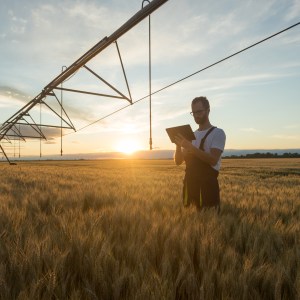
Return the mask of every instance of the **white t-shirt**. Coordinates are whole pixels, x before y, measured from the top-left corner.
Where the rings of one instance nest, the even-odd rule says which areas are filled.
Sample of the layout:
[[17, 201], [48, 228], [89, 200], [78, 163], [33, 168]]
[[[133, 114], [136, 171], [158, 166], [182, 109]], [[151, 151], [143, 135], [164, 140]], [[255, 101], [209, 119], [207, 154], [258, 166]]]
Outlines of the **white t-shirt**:
[[[223, 130], [219, 128], [214, 128], [214, 129], [207, 137], [204, 143], [204, 147], [203, 147], [205, 152], [210, 153], [210, 149], [215, 148], [221, 150], [223, 153], [225, 145], [226, 137], [226, 136]], [[201, 130], [196, 130], [194, 133], [196, 137], [196, 140], [193, 140], [192, 143], [195, 147], [199, 148], [202, 139], [210, 128], [208, 128], [208, 129], [200, 131]], [[216, 165], [212, 166], [215, 170], [219, 171], [221, 166], [221, 156], [220, 158]]]

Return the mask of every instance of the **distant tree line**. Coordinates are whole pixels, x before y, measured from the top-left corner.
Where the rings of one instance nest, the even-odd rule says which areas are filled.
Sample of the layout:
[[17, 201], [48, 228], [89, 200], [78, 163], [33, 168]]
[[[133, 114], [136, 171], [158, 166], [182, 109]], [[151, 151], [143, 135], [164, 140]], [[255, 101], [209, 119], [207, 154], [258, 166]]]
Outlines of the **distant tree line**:
[[281, 154], [266, 152], [268, 153], [258, 153], [257, 151], [257, 153], [242, 155], [236, 155], [226, 156], [222, 158], [233, 158], [231, 159], [238, 158], [300, 158], [300, 153], [285, 153]]

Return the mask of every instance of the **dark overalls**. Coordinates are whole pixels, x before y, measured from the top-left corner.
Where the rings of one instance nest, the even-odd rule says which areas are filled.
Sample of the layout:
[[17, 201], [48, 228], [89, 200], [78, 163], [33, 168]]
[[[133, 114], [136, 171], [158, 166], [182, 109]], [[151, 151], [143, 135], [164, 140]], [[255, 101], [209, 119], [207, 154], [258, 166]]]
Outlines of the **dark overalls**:
[[[196, 205], [197, 209], [200, 210], [204, 207], [215, 207], [219, 210], [220, 201], [219, 186], [217, 178], [219, 173], [218, 171], [212, 168], [209, 164], [202, 161], [200, 159], [189, 153], [185, 157], [186, 168], [185, 173], [183, 191], [183, 200], [184, 206], [188, 206], [192, 204]], [[202, 139], [199, 149], [204, 150], [204, 143], [207, 137], [216, 127], [212, 127], [206, 134]]]

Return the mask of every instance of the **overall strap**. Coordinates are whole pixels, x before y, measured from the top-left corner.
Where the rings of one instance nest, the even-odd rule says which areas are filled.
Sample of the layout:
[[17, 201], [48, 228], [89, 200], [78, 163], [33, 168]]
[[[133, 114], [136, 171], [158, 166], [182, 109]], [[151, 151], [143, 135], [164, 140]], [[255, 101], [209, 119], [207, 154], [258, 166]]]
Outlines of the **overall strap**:
[[204, 152], [204, 147], [203, 149], [205, 141], [207, 137], [216, 127], [212, 126], [214, 127], [211, 127], [202, 139], [200, 145], [199, 149], [203, 150]]

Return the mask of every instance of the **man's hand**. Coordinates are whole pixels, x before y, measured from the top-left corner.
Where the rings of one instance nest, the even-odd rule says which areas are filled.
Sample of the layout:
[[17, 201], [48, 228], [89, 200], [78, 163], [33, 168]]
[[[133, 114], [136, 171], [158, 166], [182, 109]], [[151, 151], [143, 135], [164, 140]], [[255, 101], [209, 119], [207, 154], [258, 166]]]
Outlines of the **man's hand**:
[[181, 134], [179, 134], [175, 136], [175, 143], [176, 145], [184, 148], [188, 150], [192, 148], [193, 147], [194, 147], [191, 142], [190, 142], [184, 138]]

